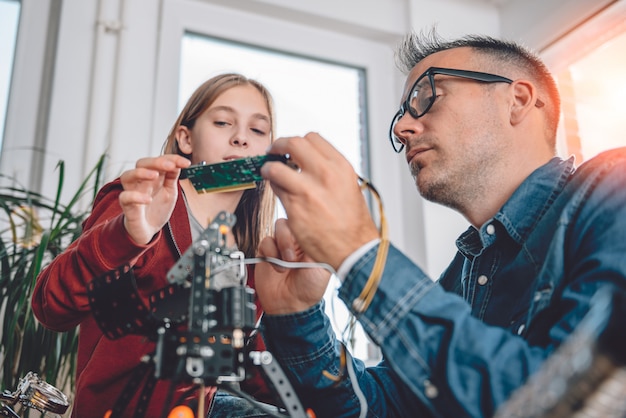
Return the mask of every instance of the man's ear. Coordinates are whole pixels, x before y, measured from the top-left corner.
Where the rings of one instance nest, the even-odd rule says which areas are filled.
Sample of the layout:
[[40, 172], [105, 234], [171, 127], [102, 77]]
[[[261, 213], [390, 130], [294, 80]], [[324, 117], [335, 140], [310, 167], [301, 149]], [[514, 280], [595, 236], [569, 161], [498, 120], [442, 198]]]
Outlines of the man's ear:
[[537, 99], [537, 90], [534, 85], [534, 84], [526, 80], [521, 79], [519, 80], [515, 80], [511, 85], [511, 89], [513, 96], [513, 100], [511, 108], [510, 121], [512, 125], [516, 125], [522, 122], [527, 115], [535, 106]]
[[191, 154], [192, 152], [191, 135], [191, 131], [185, 126], [181, 125], [176, 128], [175, 133], [175, 138], [178, 144], [178, 147], [182, 153], [187, 154]]

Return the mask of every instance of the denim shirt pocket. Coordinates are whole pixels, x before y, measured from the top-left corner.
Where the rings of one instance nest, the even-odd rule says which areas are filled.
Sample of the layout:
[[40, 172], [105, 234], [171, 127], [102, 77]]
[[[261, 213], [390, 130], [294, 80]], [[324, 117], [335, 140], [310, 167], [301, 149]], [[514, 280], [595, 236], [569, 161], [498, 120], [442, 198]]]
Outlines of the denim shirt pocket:
[[536, 317], [549, 307], [554, 291], [554, 286], [548, 285], [533, 292], [530, 304], [525, 304], [512, 314], [509, 321], [508, 328], [511, 332], [524, 338], [527, 336], [528, 330]]
[[530, 309], [528, 319], [530, 323], [541, 311], [550, 306], [552, 297], [554, 292], [554, 286], [550, 283], [545, 286], [538, 289], [534, 291], [532, 303]]
[[554, 291], [554, 287], [550, 284], [549, 286], [536, 290], [533, 296], [533, 299], [530, 311], [530, 317], [533, 317], [547, 307], [550, 303]]

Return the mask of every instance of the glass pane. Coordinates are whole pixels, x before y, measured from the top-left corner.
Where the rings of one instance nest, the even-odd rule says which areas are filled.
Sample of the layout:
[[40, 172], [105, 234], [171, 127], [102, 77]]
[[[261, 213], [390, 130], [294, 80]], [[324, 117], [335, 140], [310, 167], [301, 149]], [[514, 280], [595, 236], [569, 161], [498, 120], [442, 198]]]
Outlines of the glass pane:
[[310, 131], [316, 131], [334, 144], [348, 159], [359, 174], [367, 173], [364, 156], [366, 131], [362, 121], [365, 110], [361, 108], [361, 100], [364, 71], [356, 68], [263, 49], [194, 34], [185, 34], [182, 45], [181, 70], [179, 97], [179, 110], [183, 106], [191, 93], [200, 83], [212, 76], [225, 72], [237, 72], [261, 82], [268, 88], [274, 99], [277, 118], [277, 137], [284, 136], [303, 135]]
[[0, 0], [0, 152], [2, 148], [2, 141], [4, 134], [4, 129], [13, 63], [18, 24], [19, 20], [20, 2], [16, 0]]
[[[367, 134], [364, 84], [365, 71], [358, 68], [255, 47], [195, 34], [187, 33], [182, 41], [181, 70], [178, 108], [182, 109], [187, 99], [199, 84], [214, 75], [226, 72], [237, 72], [261, 82], [268, 88], [275, 101], [277, 137], [303, 135], [310, 131], [318, 132], [342, 152], [359, 174], [367, 178]], [[335, 297], [338, 279], [334, 277], [326, 297], [327, 312], [334, 321], [333, 325], [338, 335], [345, 337], [344, 331], [348, 323], [348, 313], [344, 305]], [[352, 353], [357, 357], [374, 362], [378, 356], [378, 350], [370, 343], [361, 327], [357, 323]], [[283, 210], [279, 207], [278, 216], [285, 216]]]
[[605, 150], [626, 145], [624, 134], [626, 130], [626, 99], [626, 53], [626, 33], [622, 33], [606, 42], [582, 58], [572, 63], [564, 70], [556, 74], [563, 101], [562, 108], [562, 127], [560, 140], [564, 143], [568, 154], [576, 154], [577, 164]]

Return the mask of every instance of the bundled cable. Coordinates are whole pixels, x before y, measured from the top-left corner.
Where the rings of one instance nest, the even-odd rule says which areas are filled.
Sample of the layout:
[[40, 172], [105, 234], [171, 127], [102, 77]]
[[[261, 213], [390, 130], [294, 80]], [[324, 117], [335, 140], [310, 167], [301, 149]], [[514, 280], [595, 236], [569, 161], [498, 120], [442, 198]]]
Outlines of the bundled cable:
[[384, 269], [389, 247], [388, 228], [383, 206], [381, 197], [375, 187], [369, 181], [359, 177], [362, 189], [368, 189], [376, 199], [379, 207], [379, 223], [380, 241], [374, 265], [367, 281], [360, 295], [353, 301], [352, 308], [359, 314], [365, 312], [369, 306], [378, 288]]

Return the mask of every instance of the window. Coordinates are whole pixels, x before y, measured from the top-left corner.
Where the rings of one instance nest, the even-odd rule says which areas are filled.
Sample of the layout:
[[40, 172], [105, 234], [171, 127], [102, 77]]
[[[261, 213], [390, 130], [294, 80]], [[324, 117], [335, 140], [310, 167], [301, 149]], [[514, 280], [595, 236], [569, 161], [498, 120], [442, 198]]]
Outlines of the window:
[[[276, 137], [296, 135], [303, 135], [309, 131], [316, 131], [334, 144], [351, 163], [357, 172], [368, 178], [366, 160], [363, 156], [367, 137], [363, 116], [366, 110], [361, 108], [364, 80], [364, 70], [350, 66], [313, 59], [190, 33], [186, 33], [182, 40], [178, 109], [182, 108], [193, 91], [204, 81], [212, 76], [225, 72], [236, 72], [259, 81], [267, 87], [274, 99], [276, 116]], [[345, 306], [334, 299], [334, 290], [340, 285], [334, 276], [325, 298], [329, 316], [335, 320], [333, 325], [338, 335], [346, 337], [343, 333], [348, 324], [349, 316]], [[360, 358], [370, 358], [372, 349], [360, 325], [355, 330], [353, 353]], [[282, 217], [286, 216], [280, 203], [277, 216]]]
[[226, 72], [237, 72], [261, 82], [268, 88], [274, 99], [277, 123], [276, 137], [295, 135], [303, 135], [309, 131], [315, 131], [331, 141], [348, 159], [359, 174], [369, 176], [365, 158], [367, 133], [364, 119], [365, 109], [361, 109], [364, 80], [364, 73], [362, 69], [279, 52], [194, 34], [186, 33], [182, 41], [181, 68], [179, 99], [180, 110], [195, 88], [211, 76]]
[[561, 119], [557, 141], [561, 155], [575, 155], [577, 165], [605, 150], [626, 145], [626, 121], [623, 116], [626, 112], [626, 76], [626, 57], [623, 52], [626, 48], [626, 7], [623, 2], [619, 2], [614, 6], [609, 8], [572, 32], [542, 53], [556, 78], [562, 96]]
[[[385, 184], [383, 200], [390, 225], [390, 235], [399, 243], [405, 235], [399, 221], [403, 213], [401, 186], [397, 180], [404, 167], [389, 148], [387, 137], [390, 110], [396, 108], [398, 87], [393, 59], [392, 45], [310, 26], [296, 25], [264, 15], [194, 1], [164, 0], [159, 44], [153, 132], [167, 132], [182, 104], [200, 83], [210, 76], [226, 71], [238, 72], [266, 84], [276, 101], [277, 135], [302, 135], [309, 131], [319, 132], [340, 149], [359, 173], [370, 177], [374, 184]], [[333, 296], [337, 286], [330, 285], [327, 300], [332, 299], [327, 305], [331, 318], [336, 319], [335, 330], [341, 335], [347, 323], [347, 309]], [[353, 355], [374, 362], [378, 356], [377, 348], [370, 345], [362, 329], [357, 327]], [[160, 149], [160, 140], [152, 145], [155, 155]], [[378, 157], [369, 161], [368, 154]]]
[[2, 148], [2, 140], [4, 132], [4, 127], [9, 94], [15, 47], [20, 10], [20, 2], [16, 0], [0, 0], [0, 151]]
[[590, 158], [604, 150], [626, 145], [624, 134], [626, 130], [626, 121], [623, 117], [626, 112], [626, 57], [623, 53], [626, 49], [626, 31], [604, 43], [579, 60], [573, 62], [566, 68], [556, 74], [563, 100], [562, 111], [563, 140], [569, 153], [575, 154], [579, 162]]

